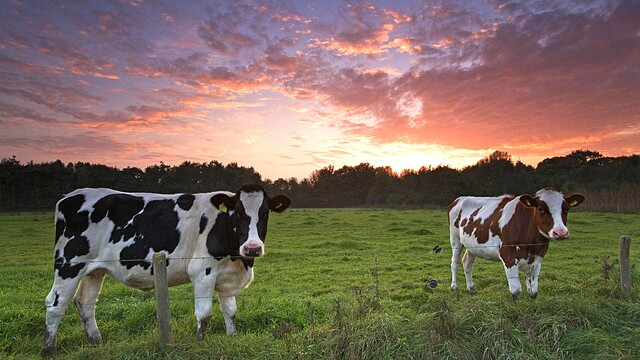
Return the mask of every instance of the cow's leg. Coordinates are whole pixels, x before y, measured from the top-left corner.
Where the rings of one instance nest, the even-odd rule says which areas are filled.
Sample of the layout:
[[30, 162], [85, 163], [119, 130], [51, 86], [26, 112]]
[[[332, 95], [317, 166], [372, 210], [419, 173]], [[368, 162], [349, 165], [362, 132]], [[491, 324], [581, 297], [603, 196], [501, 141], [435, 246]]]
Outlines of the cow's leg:
[[531, 298], [535, 299], [537, 295], [538, 289], [538, 283], [539, 275], [541, 268], [541, 263], [534, 263], [531, 268], [527, 271], [526, 276], [526, 280], [528, 293]]
[[509, 268], [505, 265], [504, 265], [509, 287], [510, 292], [512, 296], [513, 300], [517, 300], [522, 291], [521, 284], [519, 280], [519, 273], [517, 263]]
[[215, 281], [215, 279], [211, 281], [205, 281], [202, 279], [193, 283], [194, 288], [195, 306], [195, 315], [198, 323], [197, 334], [198, 341], [204, 339], [207, 327], [212, 315], [212, 302], [213, 288]]
[[462, 250], [462, 245], [456, 231], [452, 230], [450, 234], [450, 239], [452, 251], [451, 266], [452, 279], [451, 284], [451, 289], [456, 292], [457, 286], [457, 272], [460, 261], [460, 257]]
[[224, 318], [226, 329], [227, 335], [235, 335], [236, 333], [235, 321], [236, 305], [236, 301], [235, 296], [223, 296], [219, 294], [218, 299], [219, 297], [220, 308]]
[[63, 279], [56, 275], [54, 277], [54, 283], [51, 290], [45, 299], [46, 311], [46, 326], [43, 346], [40, 353], [41, 356], [46, 357], [50, 356], [56, 353], [56, 335], [58, 327], [62, 318], [65, 314], [68, 306], [78, 286], [82, 275], [67, 279]]
[[105, 273], [101, 271], [97, 271], [87, 275], [80, 281], [79, 287], [74, 297], [74, 305], [76, 306], [88, 338], [89, 343], [98, 345], [101, 342], [102, 338], [101, 334], [97, 326], [95, 315], [95, 310], [97, 302], [105, 276]]
[[467, 289], [471, 295], [475, 295], [476, 293], [473, 282], [472, 273], [474, 262], [477, 257], [467, 249], [464, 254], [462, 259], [466, 281]]

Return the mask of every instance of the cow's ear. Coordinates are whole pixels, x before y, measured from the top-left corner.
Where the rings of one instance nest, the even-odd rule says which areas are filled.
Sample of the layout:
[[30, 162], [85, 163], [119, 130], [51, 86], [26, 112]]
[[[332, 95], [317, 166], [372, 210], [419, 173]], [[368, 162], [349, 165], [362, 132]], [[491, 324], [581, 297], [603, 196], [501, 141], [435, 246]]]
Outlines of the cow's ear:
[[227, 212], [228, 209], [235, 209], [236, 204], [236, 200], [235, 197], [231, 197], [225, 194], [215, 194], [210, 200], [211, 202], [219, 211], [223, 212]]
[[538, 203], [538, 202], [535, 197], [532, 196], [528, 194], [522, 194], [519, 199], [522, 204], [527, 207], [537, 207]]
[[565, 199], [569, 205], [571, 207], [575, 207], [580, 205], [585, 199], [585, 198], [582, 194], [576, 193], [568, 197], [565, 197]]
[[284, 211], [290, 206], [291, 202], [291, 201], [287, 196], [283, 195], [279, 195], [269, 199], [268, 203], [270, 210], [280, 213]]

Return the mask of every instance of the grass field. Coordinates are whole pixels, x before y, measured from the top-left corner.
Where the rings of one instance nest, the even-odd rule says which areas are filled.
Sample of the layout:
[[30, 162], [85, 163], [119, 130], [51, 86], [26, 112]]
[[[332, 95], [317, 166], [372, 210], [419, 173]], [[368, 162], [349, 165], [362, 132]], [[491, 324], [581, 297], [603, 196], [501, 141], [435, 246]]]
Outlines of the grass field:
[[[175, 345], [164, 347], [158, 343], [153, 292], [139, 292], [107, 278], [97, 308], [97, 320], [104, 339], [100, 346], [89, 346], [77, 313], [71, 306], [57, 333], [60, 359], [186, 359], [197, 358], [220, 359], [242, 358], [279, 359], [446, 359], [563, 359], [567, 358], [600, 359], [640, 358], [640, 271], [640, 215], [574, 212], [568, 216], [572, 239], [552, 243], [542, 267], [539, 294], [535, 301], [524, 296], [517, 302], [512, 302], [501, 264], [478, 260], [474, 269], [476, 296], [450, 292], [450, 253], [446, 212], [433, 210], [295, 209], [271, 217], [265, 257], [256, 261], [254, 283], [238, 297], [237, 337], [224, 336], [224, 323], [214, 298], [214, 314], [205, 341], [197, 342], [191, 285], [170, 288]], [[53, 215], [48, 213], [0, 214], [0, 358], [37, 358], [44, 332], [44, 299], [53, 283]], [[632, 299], [622, 299], [619, 284], [618, 243], [621, 233], [632, 236], [631, 257], [634, 292]], [[464, 289], [464, 276], [460, 268], [458, 288]], [[436, 244], [443, 250], [433, 251]]]

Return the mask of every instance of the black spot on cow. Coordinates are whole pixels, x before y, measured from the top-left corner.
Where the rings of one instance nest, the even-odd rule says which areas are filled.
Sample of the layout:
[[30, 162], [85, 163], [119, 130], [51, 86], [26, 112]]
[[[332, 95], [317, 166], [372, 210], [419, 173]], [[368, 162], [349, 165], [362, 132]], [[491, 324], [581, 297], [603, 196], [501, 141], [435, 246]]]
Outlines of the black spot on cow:
[[88, 229], [89, 223], [89, 214], [87, 210], [79, 211], [85, 201], [85, 196], [80, 194], [62, 200], [58, 205], [58, 211], [62, 216], [63, 219], [57, 219], [56, 224], [56, 245], [63, 235], [68, 240], [64, 247], [62, 254], [60, 254], [60, 249], [56, 250], [55, 257], [54, 268], [58, 271], [58, 275], [63, 278], [72, 278], [77, 276], [80, 271], [86, 264], [75, 260], [71, 263], [74, 258], [88, 254], [90, 249], [87, 237], [81, 234]]
[[60, 250], [56, 250], [55, 253], [54, 265], [54, 269], [57, 273], [62, 279], [71, 278], [78, 276], [79, 272], [85, 267], [86, 263], [82, 262], [72, 262], [65, 261], [65, 258], [60, 255]]
[[79, 210], [85, 201], [85, 195], [79, 194], [74, 196], [66, 198], [59, 202], [58, 207], [59, 212], [63, 214], [65, 218], [69, 219], [73, 219], [73, 216], [77, 214]]
[[267, 231], [269, 215], [269, 208], [266, 202], [264, 202], [259, 210], [259, 217], [257, 225], [257, 228], [258, 234], [262, 241], [266, 240]]
[[94, 205], [94, 210], [91, 217], [92, 222], [97, 223], [101, 221], [108, 214], [109, 219], [119, 227], [123, 227], [138, 213], [143, 209], [144, 204], [144, 200], [143, 198], [126, 194], [111, 194], [99, 199]]
[[63, 220], [65, 219], [57, 219], [56, 222], [56, 229], [55, 240], [55, 245], [64, 233], [64, 228], [65, 230], [66, 222]]
[[210, 275], [212, 269], [209, 267], [210, 268], [207, 268], [206, 267], [205, 272], [207, 276]]
[[[246, 270], [247, 269], [250, 267], [253, 267], [254, 263], [254, 259], [252, 258], [247, 258], [243, 257], [239, 259], [242, 261], [242, 262]], [[232, 261], [234, 261], [238, 258], [232, 258]]]
[[240, 188], [238, 192], [245, 192], [249, 193], [254, 192], [265, 192], [264, 188], [261, 185], [257, 184], [245, 184]]
[[243, 262], [245, 269], [253, 266], [254, 262], [253, 258], [240, 257], [239, 250], [240, 245], [237, 234], [234, 231], [234, 225], [228, 213], [224, 213], [220, 212], [217, 217], [212, 228], [209, 232], [206, 243], [209, 254], [213, 256], [216, 260], [220, 260], [226, 256], [231, 256], [231, 260], [235, 261], [239, 259]]
[[63, 222], [57, 221], [56, 236], [56, 243], [62, 235], [63, 235], [70, 239], [75, 235], [79, 235], [88, 228], [88, 211], [79, 211], [85, 200], [84, 195], [77, 195], [64, 199], [58, 205], [58, 210], [63, 216]]
[[64, 256], [67, 261], [71, 260], [75, 257], [85, 255], [89, 253], [89, 243], [88, 239], [84, 236], [75, 235], [72, 239], [68, 241], [64, 248]]
[[98, 224], [106, 215], [115, 225], [110, 237], [110, 242], [116, 243], [124, 239], [130, 238], [132, 234], [126, 234], [124, 229], [134, 216], [142, 211], [144, 204], [144, 199], [140, 197], [124, 194], [112, 194], [104, 197], [97, 201], [94, 206], [94, 210], [91, 215], [91, 221]]
[[199, 234], [202, 234], [204, 231], [208, 223], [208, 219], [204, 213], [201, 217], [199, 225]]
[[219, 260], [226, 256], [239, 256], [239, 245], [231, 223], [231, 219], [227, 213], [220, 212], [217, 217], [207, 237], [206, 243], [208, 252], [216, 259]]
[[58, 306], [59, 300], [59, 296], [58, 292], [55, 292], [55, 298], [53, 303], [52, 306]]
[[133, 242], [130, 246], [123, 248], [120, 254], [120, 263], [128, 269], [138, 265], [145, 269], [151, 268], [151, 262], [144, 260], [151, 251], [158, 252], [163, 250], [170, 254], [174, 251], [178, 244], [180, 239], [180, 234], [177, 228], [179, 218], [174, 208], [176, 203], [171, 200], [156, 200], [148, 203], [142, 212], [133, 217], [133, 221], [124, 228], [123, 235], [126, 242], [133, 238]]
[[177, 203], [180, 208], [186, 211], [190, 210], [194, 202], [195, 198], [195, 196], [191, 194], [183, 194], [178, 198]]

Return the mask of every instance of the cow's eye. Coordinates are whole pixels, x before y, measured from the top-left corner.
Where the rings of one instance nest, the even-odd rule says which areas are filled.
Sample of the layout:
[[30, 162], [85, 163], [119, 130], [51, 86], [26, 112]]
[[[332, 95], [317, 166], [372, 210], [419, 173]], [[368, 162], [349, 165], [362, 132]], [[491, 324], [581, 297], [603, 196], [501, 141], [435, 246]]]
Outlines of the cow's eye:
[[543, 215], [547, 213], [546, 209], [542, 208], [540, 208], [538, 209], [540, 214], [544, 214]]

